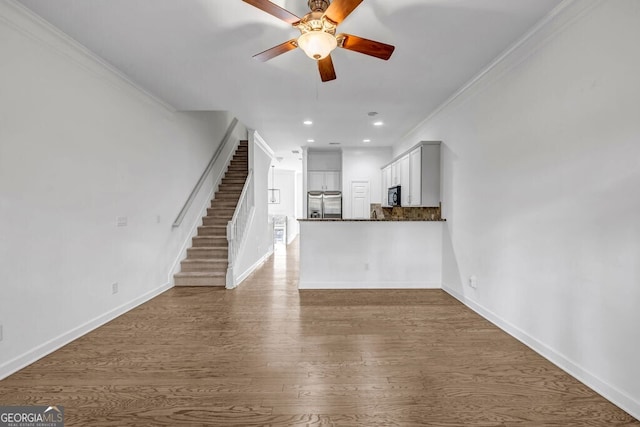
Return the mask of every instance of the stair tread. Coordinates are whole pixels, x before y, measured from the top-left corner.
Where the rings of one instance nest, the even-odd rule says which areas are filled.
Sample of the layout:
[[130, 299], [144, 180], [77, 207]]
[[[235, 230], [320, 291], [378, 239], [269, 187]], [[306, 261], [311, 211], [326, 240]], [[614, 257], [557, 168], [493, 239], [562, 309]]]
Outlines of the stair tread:
[[227, 250], [227, 248], [226, 247], [210, 246], [200, 246], [196, 247], [192, 247], [188, 249], [206, 250], [220, 250], [222, 249]]
[[227, 240], [228, 239], [224, 236], [201, 236], [197, 235], [192, 238], [201, 240], [206, 239], [223, 240]]
[[174, 275], [177, 277], [222, 277], [226, 275], [226, 272], [181, 272]]

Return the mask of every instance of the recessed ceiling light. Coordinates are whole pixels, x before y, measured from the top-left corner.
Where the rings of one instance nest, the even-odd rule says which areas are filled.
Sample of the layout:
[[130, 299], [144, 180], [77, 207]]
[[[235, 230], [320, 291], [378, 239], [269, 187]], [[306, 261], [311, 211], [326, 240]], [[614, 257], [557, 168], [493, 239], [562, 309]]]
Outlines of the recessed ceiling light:
[[316, 141], [313, 139], [308, 139], [307, 142], [309, 143], [313, 143]]
[[311, 125], [314, 123], [310, 120], [306, 120], [302, 123], [304, 124], [307, 125]]
[[364, 139], [363, 142], [365, 143], [369, 143], [372, 141], [369, 139]]
[[373, 117], [379, 114], [377, 113], [379, 112], [371, 111], [373, 112], [369, 112], [368, 115], [368, 116]]
[[382, 126], [384, 123], [381, 121], [377, 121], [372, 124], [375, 126]]

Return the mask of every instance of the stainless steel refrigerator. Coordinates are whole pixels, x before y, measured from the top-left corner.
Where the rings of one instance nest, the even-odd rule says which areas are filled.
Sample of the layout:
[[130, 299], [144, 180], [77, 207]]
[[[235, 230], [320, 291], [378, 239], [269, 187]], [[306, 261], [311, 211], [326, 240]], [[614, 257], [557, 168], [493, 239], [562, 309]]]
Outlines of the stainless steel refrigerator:
[[320, 192], [316, 191], [308, 192], [308, 218], [340, 219], [342, 218], [342, 193], [335, 191]]

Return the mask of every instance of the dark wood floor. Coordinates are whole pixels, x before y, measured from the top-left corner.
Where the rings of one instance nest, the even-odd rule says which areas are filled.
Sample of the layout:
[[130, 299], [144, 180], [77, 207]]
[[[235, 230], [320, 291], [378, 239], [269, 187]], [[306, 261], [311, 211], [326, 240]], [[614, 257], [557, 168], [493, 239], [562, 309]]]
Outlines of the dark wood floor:
[[317, 426], [640, 426], [639, 422], [439, 290], [366, 291], [297, 291], [298, 262], [296, 245], [280, 251], [235, 291], [211, 288], [175, 288], [0, 382], [0, 405], [64, 405], [67, 426], [176, 426], [180, 425], [241, 426]]

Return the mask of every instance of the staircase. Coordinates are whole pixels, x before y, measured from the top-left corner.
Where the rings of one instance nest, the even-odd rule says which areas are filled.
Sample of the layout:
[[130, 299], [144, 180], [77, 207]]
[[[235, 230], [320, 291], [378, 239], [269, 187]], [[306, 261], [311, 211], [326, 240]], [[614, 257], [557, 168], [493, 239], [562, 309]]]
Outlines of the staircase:
[[174, 275], [175, 286], [225, 286], [228, 261], [228, 244], [226, 232], [227, 224], [232, 218], [248, 174], [248, 141], [241, 141], [231, 161], [211, 204], [211, 207], [207, 208], [207, 215], [203, 217], [203, 224], [198, 229], [198, 233], [192, 240], [192, 247], [187, 249], [187, 258], [181, 262], [181, 272]]

